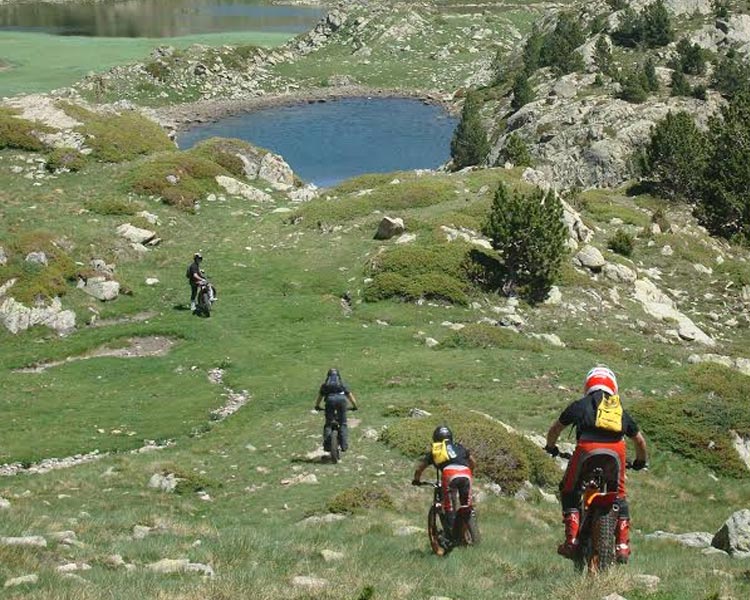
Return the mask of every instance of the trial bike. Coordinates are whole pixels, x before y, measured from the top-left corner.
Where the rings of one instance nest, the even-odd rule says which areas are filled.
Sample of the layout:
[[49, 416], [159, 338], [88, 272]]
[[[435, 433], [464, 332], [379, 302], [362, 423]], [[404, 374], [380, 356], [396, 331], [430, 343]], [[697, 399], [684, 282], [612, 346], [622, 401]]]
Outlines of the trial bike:
[[[428, 512], [427, 523], [427, 531], [432, 551], [438, 556], [447, 556], [455, 546], [470, 546], [477, 545], [480, 540], [476, 511], [472, 506], [461, 506], [456, 513], [452, 532], [447, 530], [447, 517], [443, 504], [443, 489], [439, 478], [434, 482], [420, 482], [420, 486], [433, 488], [433, 501]], [[458, 491], [454, 489], [448, 492], [453, 495], [452, 502], [453, 506], [459, 506]]]
[[[582, 464], [576, 485], [581, 491], [579, 542], [578, 548], [573, 560], [576, 571], [581, 572], [585, 569], [591, 574], [604, 571], [615, 563], [616, 553], [616, 530], [620, 507], [617, 498], [619, 474], [619, 465], [617, 460], [609, 453], [595, 453], [588, 456]], [[560, 457], [569, 460], [573, 454], [566, 452], [559, 452]], [[632, 462], [626, 461], [626, 469], [632, 468]]]
[[[329, 450], [331, 462], [334, 464], [338, 463], [341, 457], [342, 450], [343, 452], [341, 434], [341, 426], [337, 418], [334, 418], [329, 424], [330, 429], [329, 442]], [[350, 408], [349, 410], [355, 411], [357, 408]], [[321, 408], [316, 409], [319, 411], [325, 410]]]
[[216, 291], [213, 285], [205, 278], [199, 285], [197, 300], [197, 310], [206, 317], [210, 317], [212, 306], [216, 299]]

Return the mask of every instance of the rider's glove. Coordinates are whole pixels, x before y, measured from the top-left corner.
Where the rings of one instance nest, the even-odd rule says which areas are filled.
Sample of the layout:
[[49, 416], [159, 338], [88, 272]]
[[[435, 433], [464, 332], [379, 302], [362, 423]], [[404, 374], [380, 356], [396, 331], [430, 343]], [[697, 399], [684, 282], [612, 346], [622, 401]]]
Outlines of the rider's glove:
[[418, 479], [413, 479], [411, 483], [414, 486], [419, 486], [421, 485], [421, 481]]
[[323, 408], [319, 406], [315, 406], [314, 409], [314, 410], [319, 412], [323, 410]]
[[357, 411], [358, 409], [358, 407], [356, 406], [352, 406], [350, 410], [353, 411]]
[[637, 459], [633, 461], [632, 465], [632, 469], [636, 471], [641, 470], [647, 468], [647, 462], [644, 460]]
[[554, 445], [550, 446], [551, 445], [547, 445], [543, 448], [547, 453], [553, 457], [557, 457], [559, 455], [560, 451], [558, 447], [559, 446]]

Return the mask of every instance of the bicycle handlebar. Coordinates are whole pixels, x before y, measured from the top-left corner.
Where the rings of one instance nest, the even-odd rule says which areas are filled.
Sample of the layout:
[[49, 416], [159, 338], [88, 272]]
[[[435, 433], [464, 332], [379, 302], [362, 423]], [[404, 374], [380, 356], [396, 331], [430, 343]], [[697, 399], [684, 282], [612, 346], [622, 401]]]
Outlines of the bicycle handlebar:
[[[559, 452], [557, 456], [561, 458], [569, 461], [572, 458], [573, 454], [569, 452], [561, 452], [563, 451]], [[633, 468], [633, 461], [627, 460], [625, 464], [626, 469], [632, 470]]]

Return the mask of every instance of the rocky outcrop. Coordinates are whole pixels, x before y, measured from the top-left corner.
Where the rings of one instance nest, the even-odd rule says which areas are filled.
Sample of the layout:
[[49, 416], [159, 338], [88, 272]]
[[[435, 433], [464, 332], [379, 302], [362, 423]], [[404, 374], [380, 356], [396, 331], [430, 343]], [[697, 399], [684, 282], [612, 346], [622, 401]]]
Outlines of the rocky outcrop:
[[85, 279], [80, 279], [78, 287], [87, 294], [101, 301], [111, 301], [118, 297], [120, 289], [120, 285], [118, 281], [110, 280], [103, 276], [96, 276]]
[[471, 244], [476, 245], [488, 250], [493, 250], [491, 242], [487, 239], [483, 237], [478, 233], [470, 229], [462, 227], [451, 227], [443, 225], [440, 228], [445, 234], [448, 241], [451, 242], [459, 239]]
[[50, 328], [61, 334], [67, 334], [75, 328], [76, 317], [74, 311], [63, 309], [60, 298], [53, 298], [48, 304], [43, 301], [32, 307], [28, 307], [9, 296], [9, 292], [16, 282], [15, 278], [0, 286], [0, 323], [8, 329], [11, 333], [16, 334], [37, 325], [42, 325]]
[[394, 218], [386, 216], [381, 220], [373, 239], [380, 240], [388, 240], [404, 232], [405, 228], [403, 220], [400, 218]]
[[716, 533], [713, 538], [711, 544], [714, 547], [724, 551], [733, 556], [750, 557], [750, 509], [743, 509], [732, 514], [730, 517]]
[[120, 236], [133, 243], [142, 245], [147, 243], [154, 239], [157, 234], [153, 231], [136, 227], [129, 223], [124, 223], [118, 227], [116, 231]]
[[217, 182], [229, 195], [237, 196], [253, 202], [264, 203], [274, 203], [273, 198], [268, 194], [250, 185], [228, 176], [220, 175], [216, 176]]
[[270, 184], [273, 189], [284, 191], [291, 189], [295, 183], [295, 179], [294, 174], [291, 168], [281, 156], [269, 152], [263, 155], [258, 168], [258, 172], [257, 176]]

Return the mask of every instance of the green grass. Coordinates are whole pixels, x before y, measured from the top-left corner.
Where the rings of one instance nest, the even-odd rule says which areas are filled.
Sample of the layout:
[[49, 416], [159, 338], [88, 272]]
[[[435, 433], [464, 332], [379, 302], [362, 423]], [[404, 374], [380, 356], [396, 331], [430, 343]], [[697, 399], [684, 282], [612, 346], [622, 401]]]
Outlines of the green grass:
[[101, 72], [114, 66], [140, 60], [159, 45], [171, 45], [177, 48], [185, 48], [192, 44], [200, 44], [220, 46], [226, 44], [254, 44], [259, 46], [270, 47], [282, 44], [291, 38], [292, 34], [256, 32], [209, 34], [157, 39], [139, 38], [106, 38], [59, 36], [35, 33], [0, 32], [0, 57], [10, 68], [0, 72], [0, 95], [12, 95], [24, 93], [43, 92], [70, 85], [91, 72]]

